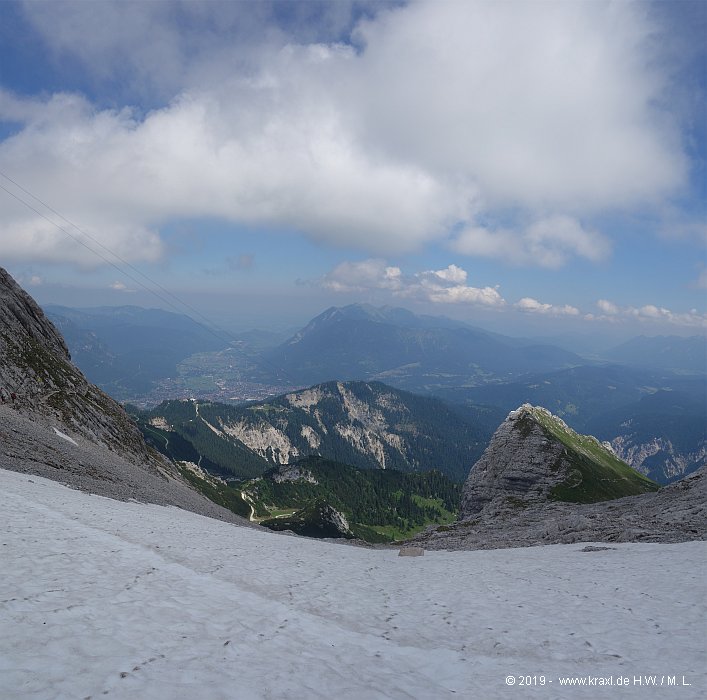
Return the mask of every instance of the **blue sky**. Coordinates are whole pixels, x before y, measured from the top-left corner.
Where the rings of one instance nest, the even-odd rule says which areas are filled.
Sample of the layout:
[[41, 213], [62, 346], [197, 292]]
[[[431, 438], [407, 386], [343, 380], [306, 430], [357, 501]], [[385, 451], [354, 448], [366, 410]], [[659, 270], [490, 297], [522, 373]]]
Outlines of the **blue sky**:
[[453, 316], [509, 333], [692, 334], [705, 331], [707, 212], [707, 5], [697, 2], [289, 2], [0, 2], [0, 244], [0, 260], [41, 303], [165, 305], [143, 289], [155, 282], [218, 323], [232, 326], [298, 325], [328, 306], [361, 301]]

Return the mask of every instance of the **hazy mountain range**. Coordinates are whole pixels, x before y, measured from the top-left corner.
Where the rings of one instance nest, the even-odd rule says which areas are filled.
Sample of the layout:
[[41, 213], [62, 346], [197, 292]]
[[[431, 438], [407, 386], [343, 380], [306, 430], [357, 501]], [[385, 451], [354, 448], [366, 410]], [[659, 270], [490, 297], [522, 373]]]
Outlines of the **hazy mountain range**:
[[[212, 330], [186, 316], [161, 310], [126, 306], [77, 309], [49, 305], [46, 313], [64, 335], [74, 359], [97, 385], [116, 394], [149, 394], [160, 379], [177, 376], [179, 363], [194, 355], [215, 353], [228, 348], [248, 380], [306, 386], [332, 380], [377, 380], [401, 388], [424, 393], [439, 393], [490, 384], [517, 382], [533, 376], [577, 368], [602, 367], [594, 353], [591, 361], [558, 345], [493, 333], [448, 318], [416, 315], [406, 309], [357, 304], [327, 309], [283, 343], [279, 334], [263, 331], [250, 331], [234, 335]], [[600, 354], [605, 361], [635, 369], [653, 369], [700, 376], [707, 374], [707, 353], [704, 336], [647, 338], [642, 336]], [[583, 369], [589, 381], [602, 383], [602, 372], [617, 374], [612, 368], [595, 370]], [[636, 383], [633, 378], [622, 383]]]
[[228, 340], [186, 316], [156, 309], [145, 309], [133, 306], [75, 309], [59, 306], [48, 306], [45, 310], [50, 319], [65, 337], [73, 359], [89, 378], [104, 390], [119, 398], [131, 395], [150, 392], [158, 380], [176, 375], [178, 363], [196, 353], [219, 350], [228, 346]]
[[309, 384], [336, 379], [378, 380], [407, 390], [430, 393], [443, 387], [474, 385], [491, 380], [508, 379], [528, 373], [562, 368], [584, 363], [579, 356], [555, 346], [538, 344], [528, 340], [507, 337], [441, 317], [418, 316], [403, 309], [386, 307], [378, 308], [357, 304], [341, 308], [332, 307], [315, 318], [292, 338], [265, 354], [264, 370], [276, 368], [291, 381]]
[[659, 336], [653, 337], [639, 336], [617, 346], [605, 352], [604, 356], [609, 360], [631, 365], [679, 371], [704, 373], [707, 368], [707, 338], [703, 336], [680, 337], [676, 336]]
[[[120, 399], [137, 397], [159, 403], [158, 383], [183, 373], [192, 375], [190, 384], [177, 384], [167, 396], [200, 396], [200, 387], [225, 386], [218, 396], [250, 395], [238, 390], [240, 382], [260, 389], [254, 395], [285, 393], [286, 387], [350, 380], [380, 381], [391, 387], [438, 396], [453, 405], [465, 406], [475, 418], [478, 439], [489, 439], [494, 421], [523, 403], [545, 406], [577, 430], [592, 432], [611, 442], [615, 450], [633, 466], [664, 484], [703, 465], [707, 448], [704, 426], [707, 421], [704, 337], [639, 337], [602, 353], [611, 363], [587, 360], [556, 345], [491, 333], [445, 317], [421, 316], [404, 309], [357, 304], [326, 310], [283, 343], [276, 333], [251, 332], [227, 339], [187, 317], [163, 311], [126, 307], [87, 309], [49, 308], [49, 314], [66, 337], [75, 362], [102, 388]], [[241, 461], [254, 473], [277, 462], [250, 452]], [[287, 437], [305, 455], [306, 440], [300, 434]], [[337, 460], [347, 455], [334, 451], [327, 456]], [[484, 414], [493, 419], [485, 424]]]

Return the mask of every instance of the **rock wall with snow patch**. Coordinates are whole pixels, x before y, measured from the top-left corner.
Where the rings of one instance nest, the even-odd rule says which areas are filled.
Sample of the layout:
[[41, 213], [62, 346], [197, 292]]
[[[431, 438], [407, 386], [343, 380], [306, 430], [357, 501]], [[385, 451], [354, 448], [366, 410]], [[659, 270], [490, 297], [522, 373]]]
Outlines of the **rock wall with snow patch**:
[[242, 521], [232, 513], [216, 505], [194, 490], [181, 476], [175, 466], [147, 446], [139, 429], [122, 407], [88, 381], [72, 363], [63, 338], [30, 296], [24, 292], [6, 271], [0, 268], [0, 383], [5, 401], [0, 404], [0, 468], [46, 477], [84, 491], [122, 500], [135, 500], [175, 506], [220, 519]]
[[146, 446], [140, 432], [121, 406], [85, 379], [82, 373], [73, 365], [63, 338], [36, 303], [4, 269], [0, 268], [0, 384], [7, 394], [13, 393], [17, 397], [12, 407], [26, 415], [39, 414], [54, 421], [69, 436], [82, 438], [103, 445], [128, 458], [154, 464], [163, 463]]

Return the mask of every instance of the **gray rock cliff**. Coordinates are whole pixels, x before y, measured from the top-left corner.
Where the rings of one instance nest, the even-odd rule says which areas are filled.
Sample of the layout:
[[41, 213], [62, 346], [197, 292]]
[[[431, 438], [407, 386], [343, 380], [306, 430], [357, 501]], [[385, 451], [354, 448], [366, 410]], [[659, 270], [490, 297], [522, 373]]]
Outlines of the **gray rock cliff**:
[[589, 436], [579, 435], [546, 409], [526, 404], [511, 412], [494, 434], [488, 447], [472, 469], [463, 489], [460, 513], [461, 519], [474, 517], [484, 511], [495, 512], [510, 508], [516, 509], [542, 505], [550, 501], [590, 502], [606, 500], [656, 490], [657, 486], [617, 458], [610, 447]]
[[413, 538], [413, 542], [428, 549], [477, 549], [531, 546], [545, 544], [585, 542], [676, 542], [707, 539], [707, 469], [703, 468], [683, 480], [660, 489], [620, 461], [609, 448], [590, 436], [578, 435], [545, 409], [525, 405], [510, 414], [494, 435], [487, 449], [472, 470], [464, 487], [459, 521], [455, 524], [433, 527]]
[[123, 500], [132, 499], [179, 507], [216, 518], [240, 522], [246, 522], [208, 500], [186, 483], [172, 464], [146, 445], [139, 430], [121, 406], [89, 382], [72, 363], [64, 339], [34, 301], [4, 269], [0, 268], [0, 385], [4, 399], [0, 404], [0, 468], [38, 475], [93, 493]]
[[558, 441], [550, 440], [541, 426], [526, 415], [525, 407], [511, 413], [494, 434], [488, 447], [472, 469], [463, 489], [460, 513], [461, 518], [473, 517], [485, 509], [521, 505], [527, 506], [549, 501], [551, 489], [568, 476], [569, 464], [563, 460], [564, 446]]
[[703, 468], [684, 479], [662, 488], [657, 492], [590, 504], [577, 504], [558, 502], [495, 513], [484, 511], [477, 517], [464, 520], [449, 526], [434, 527], [412, 539], [414, 543], [428, 549], [462, 550], [487, 549], [587, 542], [650, 542], [671, 543], [707, 539], [707, 469]]
[[24, 415], [40, 415], [60, 425], [71, 434], [93, 443], [102, 445], [129, 459], [157, 467], [162, 460], [157, 461], [145, 444], [138, 429], [119, 404], [88, 382], [81, 372], [73, 365], [63, 338], [34, 301], [4, 269], [0, 268], [0, 386], [17, 397], [12, 407]]

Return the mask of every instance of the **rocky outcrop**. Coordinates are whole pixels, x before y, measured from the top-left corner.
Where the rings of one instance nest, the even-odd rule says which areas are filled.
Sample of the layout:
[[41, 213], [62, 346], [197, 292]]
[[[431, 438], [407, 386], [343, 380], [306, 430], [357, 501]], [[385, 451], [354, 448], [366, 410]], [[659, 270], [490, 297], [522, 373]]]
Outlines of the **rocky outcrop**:
[[707, 469], [703, 468], [681, 481], [660, 489], [620, 461], [609, 448], [590, 436], [578, 435], [545, 409], [525, 405], [510, 414], [494, 435], [489, 446], [472, 470], [463, 491], [460, 519], [456, 524], [433, 527], [413, 539], [414, 543], [429, 549], [481, 549], [581, 542], [678, 542], [707, 538]]
[[[6, 270], [0, 268], [0, 336], [3, 340], [6, 347], [17, 346], [19, 338], [32, 339], [45, 348], [58, 359], [66, 361], [70, 360], [68, 349], [63, 338], [33, 299], [20, 287]], [[6, 384], [14, 367], [8, 364], [0, 367], [1, 377]], [[20, 388], [18, 383], [14, 388]]]
[[248, 416], [249, 417], [231, 422], [220, 421], [221, 431], [227, 435], [234, 438], [261, 457], [269, 461], [273, 461], [279, 464], [286, 464], [300, 456], [300, 452], [291, 442], [289, 438], [280, 425], [273, 425], [265, 420]]
[[564, 446], [558, 441], [550, 441], [541, 426], [526, 415], [524, 406], [518, 411], [512, 412], [495, 433], [487, 449], [472, 469], [463, 489], [460, 515], [464, 518], [473, 517], [494, 504], [497, 508], [519, 505], [527, 506], [547, 502], [552, 488], [567, 476], [568, 469], [562, 460]]
[[542, 505], [550, 501], [590, 502], [605, 500], [655, 490], [657, 486], [619, 460], [609, 448], [590, 436], [582, 436], [572, 430], [561, 420], [545, 409], [526, 404], [511, 412], [495, 433], [488, 447], [472, 469], [463, 490], [460, 514], [462, 519], [475, 517], [484, 511], [497, 512]]
[[120, 405], [87, 381], [81, 372], [73, 365], [63, 338], [36, 303], [14, 280], [6, 271], [0, 268], [0, 385], [9, 393], [15, 394], [14, 408], [25, 415], [40, 415], [64, 427], [67, 432], [96, 444], [100, 444], [131, 460], [159, 467], [162, 462], [146, 446], [139, 430]]
[[671, 543], [707, 539], [707, 469], [703, 468], [684, 479], [662, 488], [657, 492], [592, 504], [549, 503], [518, 510], [493, 513], [485, 511], [475, 518], [470, 518], [448, 526], [435, 526], [413, 539], [413, 543], [428, 549], [465, 550], [517, 547], [584, 542], [642, 542]]
[[272, 470], [264, 475], [268, 478], [277, 483], [301, 481], [315, 485], [319, 483], [313, 475], [311, 471], [303, 468], [297, 464], [291, 465], [283, 465]]
[[288, 517], [283, 517], [262, 521], [262, 525], [276, 531], [290, 531], [303, 536], [319, 538], [341, 538], [350, 539], [354, 537], [346, 516], [323, 500], [319, 499]]

